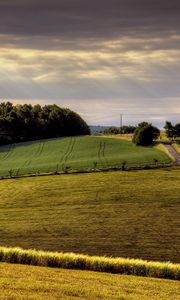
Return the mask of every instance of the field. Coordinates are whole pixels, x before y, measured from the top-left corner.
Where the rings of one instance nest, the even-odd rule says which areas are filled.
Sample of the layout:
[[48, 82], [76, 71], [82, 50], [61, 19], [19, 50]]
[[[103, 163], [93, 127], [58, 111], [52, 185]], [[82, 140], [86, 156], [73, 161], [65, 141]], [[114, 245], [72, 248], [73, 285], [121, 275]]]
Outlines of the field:
[[172, 144], [172, 145], [178, 154], [180, 155], [180, 142], [179, 144], [175, 143]]
[[34, 174], [47, 173], [61, 173], [109, 169], [114, 168], [124, 169], [129, 168], [142, 168], [150, 166], [160, 166], [170, 164], [172, 163], [171, 159], [162, 151], [155, 147], [141, 147], [133, 145], [132, 142], [118, 138], [98, 137], [87, 136], [85, 137], [75, 137], [46, 140], [16, 144], [0, 147], [0, 177], [10, 177]]
[[119, 275], [82, 271], [57, 269], [53, 269], [42, 267], [38, 267], [0, 263], [0, 280], [1, 292], [0, 299], [5, 300], [10, 299], [17, 300], [34, 299], [32, 300], [46, 299], [50, 300], [61, 299], [65, 299], [90, 300], [94, 299], [111, 300], [167, 300], [174, 299], [179, 300], [179, 282], [170, 280], [165, 280], [124, 275]]
[[80, 174], [69, 174], [52, 176], [11, 179], [0, 181], [0, 246], [19, 246], [25, 248], [35, 248], [43, 250], [73, 252], [94, 255], [103, 255], [123, 257], [140, 258], [151, 260], [179, 262], [180, 241], [179, 236], [179, 221], [180, 187], [179, 182], [180, 168], [166, 168], [161, 169], [134, 171], [115, 171]]

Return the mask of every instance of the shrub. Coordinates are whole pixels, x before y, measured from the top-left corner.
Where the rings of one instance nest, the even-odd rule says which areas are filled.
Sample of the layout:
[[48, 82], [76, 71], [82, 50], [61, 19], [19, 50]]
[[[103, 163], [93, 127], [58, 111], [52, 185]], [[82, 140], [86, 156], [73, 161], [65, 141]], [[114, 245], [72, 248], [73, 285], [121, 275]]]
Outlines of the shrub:
[[139, 125], [135, 131], [133, 138], [133, 143], [135, 143], [137, 145], [147, 146], [152, 145], [154, 140], [158, 138], [160, 134], [160, 130], [157, 128], [151, 125], [152, 124], [145, 123], [144, 126]]

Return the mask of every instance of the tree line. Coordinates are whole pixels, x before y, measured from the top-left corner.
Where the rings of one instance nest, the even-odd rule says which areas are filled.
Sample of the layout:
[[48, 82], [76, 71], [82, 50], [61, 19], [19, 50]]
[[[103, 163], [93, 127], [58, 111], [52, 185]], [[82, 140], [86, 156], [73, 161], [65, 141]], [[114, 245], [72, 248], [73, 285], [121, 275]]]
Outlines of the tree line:
[[[113, 127], [108, 127], [110, 128], [104, 130], [103, 134], [127, 134], [131, 133], [133, 134], [133, 138], [132, 140], [134, 144], [139, 145], [147, 146], [153, 144], [154, 140], [158, 139], [160, 135], [160, 131], [158, 128], [147, 122], [143, 122], [141, 123], [140, 123], [136, 126], [122, 126], [121, 128]], [[174, 125], [173, 126], [171, 122], [166, 121], [164, 128], [165, 130], [166, 136], [171, 139], [175, 139], [180, 137], [180, 123]]]
[[130, 126], [132, 125], [127, 126], [125, 125], [119, 128], [117, 127], [110, 127], [104, 130], [102, 133], [107, 134], [127, 134], [134, 133], [136, 129], [136, 126]]
[[33, 140], [60, 137], [66, 136], [85, 135], [89, 135], [90, 131], [89, 127], [86, 123], [78, 114], [71, 110], [67, 108], [62, 108], [54, 104], [42, 106], [38, 104], [33, 106], [30, 104], [14, 105], [10, 102], [0, 102], [0, 145], [5, 145], [5, 144], [21, 142]]

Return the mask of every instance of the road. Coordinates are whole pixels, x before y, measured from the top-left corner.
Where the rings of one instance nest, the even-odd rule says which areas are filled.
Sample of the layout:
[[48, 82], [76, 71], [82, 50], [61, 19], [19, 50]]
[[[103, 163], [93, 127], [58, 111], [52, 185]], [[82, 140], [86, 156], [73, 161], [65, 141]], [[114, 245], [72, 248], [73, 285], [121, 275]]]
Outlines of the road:
[[178, 155], [178, 154], [172, 146], [168, 143], [163, 143], [163, 144], [175, 159], [176, 163], [176, 165], [180, 165], [180, 155]]

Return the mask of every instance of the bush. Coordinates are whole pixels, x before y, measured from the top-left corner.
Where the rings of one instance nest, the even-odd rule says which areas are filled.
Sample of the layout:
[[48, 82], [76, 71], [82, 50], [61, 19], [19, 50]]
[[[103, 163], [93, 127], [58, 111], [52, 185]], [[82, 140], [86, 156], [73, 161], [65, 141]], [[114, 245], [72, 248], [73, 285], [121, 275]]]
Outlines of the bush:
[[135, 131], [133, 138], [133, 143], [135, 143], [137, 145], [147, 146], [152, 145], [154, 140], [158, 138], [160, 134], [160, 130], [159, 129], [155, 127], [150, 124], [144, 122], [144, 123], [138, 125], [137, 129]]

